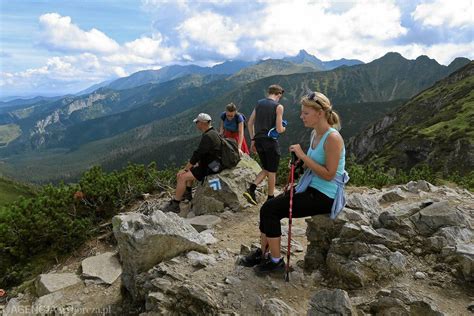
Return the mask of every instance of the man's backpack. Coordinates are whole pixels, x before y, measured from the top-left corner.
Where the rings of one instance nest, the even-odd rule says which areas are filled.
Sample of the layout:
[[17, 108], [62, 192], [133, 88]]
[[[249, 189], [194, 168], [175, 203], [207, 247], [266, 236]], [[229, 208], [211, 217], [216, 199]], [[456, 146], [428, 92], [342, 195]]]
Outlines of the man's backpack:
[[228, 169], [232, 168], [236, 166], [240, 160], [240, 156], [238, 148], [238, 145], [235, 139], [231, 138], [225, 138], [220, 135], [219, 136], [221, 140], [221, 161], [223, 169]]

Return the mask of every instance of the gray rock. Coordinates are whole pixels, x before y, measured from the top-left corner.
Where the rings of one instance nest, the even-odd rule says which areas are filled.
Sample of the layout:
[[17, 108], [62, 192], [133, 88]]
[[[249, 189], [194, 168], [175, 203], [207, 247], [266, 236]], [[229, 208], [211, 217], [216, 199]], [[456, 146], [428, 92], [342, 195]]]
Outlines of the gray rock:
[[358, 288], [363, 287], [375, 281], [385, 279], [392, 279], [404, 271], [406, 264], [406, 257], [398, 251], [392, 252], [382, 244], [367, 244], [363, 242], [355, 241], [347, 242], [337, 238], [333, 240], [327, 256], [326, 265], [331, 272], [340, 279], [342, 286], [349, 288]]
[[379, 298], [375, 301], [370, 304], [370, 310], [373, 314], [378, 315], [384, 315], [410, 316], [409, 307], [405, 304], [399, 299], [392, 297], [384, 296]]
[[407, 190], [408, 191], [412, 193], [417, 193], [421, 191], [428, 192], [433, 191], [430, 189], [434, 186], [428, 182], [424, 180], [421, 180], [417, 181], [411, 181], [405, 186]]
[[158, 210], [150, 216], [136, 213], [128, 213], [115, 216], [112, 221], [114, 234], [117, 241], [118, 248], [123, 266], [123, 270], [122, 279], [125, 286], [132, 295], [132, 297], [137, 298], [136, 277], [139, 273], [146, 271], [164, 260], [170, 259], [182, 253], [192, 250], [203, 252], [207, 252], [204, 239], [195, 229], [176, 214], [172, 213], [164, 213]]
[[445, 314], [440, 312], [433, 302], [428, 298], [419, 297], [413, 294], [406, 289], [402, 288], [394, 288], [392, 289], [385, 289], [377, 293], [376, 300], [370, 303], [370, 311], [377, 315], [426, 315], [441, 316]]
[[269, 298], [271, 299], [264, 300], [262, 306], [262, 310], [261, 315], [264, 316], [282, 316], [289, 315], [287, 316], [295, 315], [297, 314], [296, 310], [291, 307], [281, 300], [276, 298]]
[[200, 234], [204, 241], [204, 243], [208, 245], [217, 243], [218, 241], [214, 236], [214, 232], [212, 229], [208, 229], [201, 232], [200, 233]]
[[470, 243], [471, 244], [458, 244], [455, 249], [455, 257], [459, 263], [459, 267], [458, 269], [461, 273], [465, 280], [470, 281], [474, 281], [474, 244]]
[[391, 190], [383, 194], [380, 199], [381, 202], [396, 202], [405, 199], [405, 197], [402, 192], [400, 188], [395, 188], [397, 189]]
[[210, 229], [214, 226], [222, 221], [220, 217], [213, 215], [202, 215], [200, 216], [196, 216], [192, 218], [184, 220], [189, 224], [191, 225], [199, 232], [201, 232], [205, 230]]
[[32, 309], [37, 311], [41, 311], [46, 314], [54, 314], [54, 311], [57, 311], [59, 307], [61, 307], [64, 303], [64, 296], [62, 292], [58, 291], [39, 297], [32, 306]]
[[307, 224], [307, 235], [308, 243], [307, 250], [305, 254], [304, 263], [305, 270], [309, 271], [317, 270], [326, 264], [326, 258], [331, 245], [332, 239], [337, 237], [340, 231], [345, 223], [344, 216], [338, 216], [337, 220], [332, 220], [326, 215], [317, 215], [305, 220]]
[[48, 274], [41, 274], [36, 280], [35, 284], [36, 288], [36, 292], [38, 296], [42, 296], [64, 289], [68, 287], [77, 285], [82, 283], [81, 279], [76, 275], [72, 273], [50, 273]]
[[357, 315], [357, 313], [353, 307], [346, 291], [339, 289], [330, 290], [328, 289], [322, 289], [324, 290], [317, 291], [312, 297], [310, 301], [310, 306], [307, 315], [310, 316], [338, 315]]
[[448, 245], [451, 246], [455, 246], [459, 244], [473, 243], [473, 234], [471, 229], [467, 228], [463, 228], [451, 226], [452, 227], [444, 227], [439, 229], [435, 236], [439, 236], [443, 238], [446, 243], [444, 246]]
[[414, 225], [410, 219], [411, 216], [416, 213], [421, 209], [421, 205], [418, 203], [413, 203], [415, 204], [401, 205], [396, 204], [382, 212], [378, 218], [378, 222], [382, 227], [395, 231], [403, 236], [412, 237], [416, 234]]
[[451, 206], [448, 201], [443, 201], [441, 202], [435, 203], [421, 210], [410, 217], [410, 218], [415, 225], [417, 230], [423, 235], [431, 235], [435, 233], [439, 228], [449, 226], [458, 226], [462, 227], [467, 225], [466, 219], [462, 213]]
[[348, 208], [344, 208], [342, 212], [338, 216], [337, 220], [339, 221], [348, 222], [355, 224], [364, 225], [370, 225], [370, 222], [371, 223], [369, 218], [363, 214], [361, 210], [355, 210]]
[[[196, 215], [200, 215], [214, 213], [223, 213], [227, 207], [235, 212], [242, 210], [247, 203], [243, 195], [249, 184], [261, 170], [257, 162], [247, 155], [243, 155], [241, 160], [235, 168], [223, 170], [221, 173], [207, 177], [205, 182], [197, 186], [193, 201], [192, 209]], [[221, 190], [213, 190], [208, 181], [218, 180], [221, 186]]]
[[81, 264], [82, 268], [82, 276], [88, 278], [97, 278], [104, 282], [104, 283], [111, 284], [120, 276], [122, 272], [122, 268], [117, 258], [115, 253], [108, 252], [106, 253], [84, 259]]
[[226, 277], [224, 281], [225, 281], [226, 284], [232, 285], [236, 285], [241, 283], [241, 280], [238, 278], [233, 276], [229, 276], [227, 277]]
[[420, 301], [415, 301], [410, 304], [410, 314], [413, 315], [424, 315], [437, 316], [441, 316], [445, 315], [444, 313], [440, 312], [436, 306], [432, 303], [428, 302], [424, 300], [418, 300]]
[[192, 266], [200, 268], [205, 267], [211, 265], [215, 265], [217, 262], [214, 256], [202, 254], [198, 252], [194, 251], [191, 251], [186, 254], [186, 256], [190, 261]]
[[193, 284], [183, 283], [184, 284], [177, 285], [161, 290], [151, 292], [146, 295], [146, 300], [145, 307], [147, 311], [151, 315], [217, 315], [219, 308], [218, 304], [210, 293], [203, 287], [197, 284]]
[[377, 218], [381, 209], [376, 196], [369, 195], [365, 194], [355, 193], [347, 194], [346, 199], [346, 207], [355, 210], [360, 210], [364, 214], [369, 217], [370, 220]]
[[414, 274], [414, 278], [419, 280], [426, 279], [426, 274], [422, 272], [418, 271]]

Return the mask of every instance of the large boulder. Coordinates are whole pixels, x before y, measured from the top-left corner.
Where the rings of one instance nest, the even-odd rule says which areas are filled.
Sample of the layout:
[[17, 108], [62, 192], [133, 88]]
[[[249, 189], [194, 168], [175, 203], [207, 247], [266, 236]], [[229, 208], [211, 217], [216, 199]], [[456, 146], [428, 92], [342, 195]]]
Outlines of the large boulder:
[[36, 280], [35, 284], [36, 288], [36, 292], [38, 296], [42, 296], [73, 286], [77, 285], [82, 283], [81, 279], [76, 275], [72, 273], [51, 273], [47, 274], [41, 274]]
[[213, 293], [209, 285], [205, 281], [196, 283], [188, 279], [188, 276], [182, 274], [180, 266], [169, 262], [162, 262], [151, 269], [137, 276], [137, 286], [141, 296], [145, 301], [145, 306], [146, 312], [150, 315], [217, 315], [220, 307], [219, 293]]
[[411, 204], [400, 204], [402, 205], [395, 204], [381, 212], [380, 216], [379, 214], [377, 225], [381, 227], [395, 231], [400, 234], [407, 237], [412, 237], [416, 235], [415, 227], [413, 223], [410, 219], [412, 215], [420, 211], [426, 205], [418, 203], [413, 203]]
[[364, 214], [367, 207], [371, 208], [377, 203], [376, 199], [371, 198], [367, 199], [363, 196], [357, 193], [356, 196], [352, 201], [351, 205], [358, 209], [344, 208], [335, 220], [331, 220], [328, 215], [316, 215], [306, 220], [307, 226], [306, 234], [308, 242], [307, 250], [305, 256], [305, 270], [310, 271], [318, 269], [326, 264], [326, 258], [333, 239], [339, 236], [342, 228], [346, 223], [351, 223], [363, 225], [370, 225], [370, 219]]
[[239, 163], [235, 168], [223, 170], [221, 173], [206, 177], [205, 181], [198, 184], [192, 202], [192, 209], [196, 215], [200, 215], [214, 213], [221, 213], [227, 207], [234, 211], [241, 211], [248, 203], [243, 195], [251, 182], [253, 182], [256, 176], [261, 170], [257, 162], [244, 153]]
[[416, 213], [410, 217], [416, 228], [422, 235], [429, 236], [435, 233], [440, 227], [453, 226], [464, 227], [467, 225], [467, 221], [462, 212], [458, 210], [447, 201], [443, 201], [434, 203]]
[[347, 194], [346, 199], [346, 207], [350, 209], [357, 210], [361, 213], [368, 217], [371, 221], [375, 221], [378, 217], [378, 216], [381, 211], [380, 205], [378, 201], [380, 197], [376, 194], [371, 194], [354, 193], [350, 194]]
[[391, 251], [385, 246], [381, 244], [370, 244], [358, 241], [349, 241], [338, 238], [333, 240], [327, 258], [327, 266], [330, 272], [340, 279], [340, 286], [351, 289], [363, 287], [371, 284], [374, 282], [385, 279], [393, 279], [397, 275], [404, 272], [407, 260], [403, 254], [397, 251]]
[[118, 248], [123, 267], [122, 281], [135, 299], [137, 297], [136, 284], [136, 276], [140, 273], [146, 271], [164, 260], [170, 259], [184, 252], [194, 250], [207, 253], [206, 241], [195, 229], [176, 214], [172, 213], [164, 213], [158, 210], [150, 216], [133, 212], [115, 216], [112, 221], [113, 225], [113, 231], [118, 244]]
[[108, 284], [112, 284], [120, 276], [122, 272], [122, 268], [116, 256], [116, 253], [109, 252], [84, 259], [81, 263], [82, 269], [82, 277], [87, 278], [98, 279], [99, 281]]

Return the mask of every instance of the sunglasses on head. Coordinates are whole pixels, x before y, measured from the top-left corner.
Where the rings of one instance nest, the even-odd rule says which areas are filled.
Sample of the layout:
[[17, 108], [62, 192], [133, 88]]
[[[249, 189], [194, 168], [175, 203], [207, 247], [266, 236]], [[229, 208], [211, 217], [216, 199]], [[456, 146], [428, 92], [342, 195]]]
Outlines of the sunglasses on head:
[[317, 103], [321, 106], [322, 106], [322, 105], [317, 98], [316, 94], [317, 93], [313, 92], [309, 94], [308, 94], [307, 98], [309, 99], [307, 100], [311, 100]]

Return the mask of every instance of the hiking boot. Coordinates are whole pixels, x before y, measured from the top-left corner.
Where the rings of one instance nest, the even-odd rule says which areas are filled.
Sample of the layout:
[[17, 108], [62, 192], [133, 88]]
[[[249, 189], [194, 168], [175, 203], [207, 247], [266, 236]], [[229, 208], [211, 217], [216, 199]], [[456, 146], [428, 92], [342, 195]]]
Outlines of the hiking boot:
[[192, 196], [192, 190], [189, 190], [187, 188], [183, 195], [183, 199], [190, 201], [191, 201], [193, 197]]
[[245, 198], [246, 198], [248, 202], [254, 205], [256, 205], [258, 204], [257, 201], [255, 193], [256, 192], [249, 189], [247, 189], [247, 191], [243, 194]]
[[258, 276], [262, 276], [271, 273], [277, 272], [281, 272], [285, 271], [285, 263], [283, 258], [279, 258], [281, 259], [276, 263], [273, 262], [270, 256], [266, 260], [254, 267], [254, 271]]
[[241, 258], [238, 264], [246, 267], [252, 267], [262, 262], [263, 256], [262, 252], [260, 248], [257, 248], [257, 249], [251, 252], [246, 256]]
[[177, 201], [173, 199], [164, 207], [163, 212], [167, 212], [180, 213], [180, 209], [179, 205], [180, 201]]

